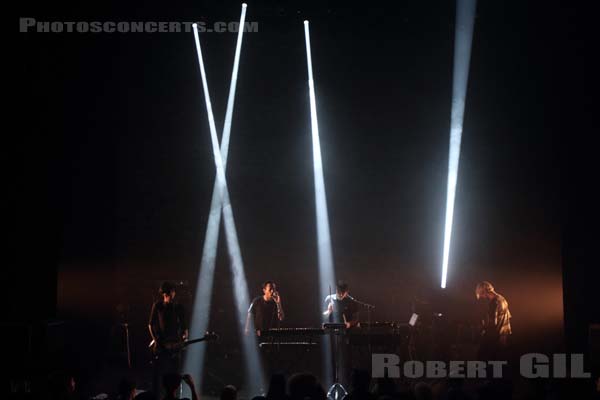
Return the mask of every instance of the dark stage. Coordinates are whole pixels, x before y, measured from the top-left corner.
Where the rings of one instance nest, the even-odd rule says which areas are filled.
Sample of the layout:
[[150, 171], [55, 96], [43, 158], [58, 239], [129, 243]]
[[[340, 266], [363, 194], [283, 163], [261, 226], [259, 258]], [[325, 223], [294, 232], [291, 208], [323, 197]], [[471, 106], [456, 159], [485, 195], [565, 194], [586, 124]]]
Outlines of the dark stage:
[[[10, 368], [3, 391], [16, 398], [54, 398], [47, 379], [57, 373], [73, 376], [77, 387], [67, 398], [91, 398], [103, 392], [113, 399], [120, 379], [128, 376], [140, 390], [152, 391], [149, 320], [154, 302], [169, 304], [158, 288], [171, 281], [190, 340], [215, 331], [220, 340], [190, 344], [183, 353], [180, 373], [191, 373], [202, 397], [218, 397], [226, 384], [237, 386], [239, 398], [251, 399], [266, 388], [259, 375], [261, 361], [288, 377], [305, 370], [315, 375], [325, 391], [338, 380], [350, 391], [350, 369], [366, 370], [378, 397], [422, 398], [419, 390], [431, 390], [433, 398], [512, 398], [517, 399], [598, 398], [600, 310], [598, 293], [596, 164], [593, 143], [598, 68], [592, 65], [595, 11], [585, 2], [457, 1], [405, 1], [376, 4], [337, 1], [248, 2], [237, 74], [232, 74], [242, 2], [98, 2], [22, 3], [9, 23], [16, 47], [9, 59], [16, 72], [5, 76], [14, 92], [5, 129], [11, 154], [6, 173], [15, 186], [11, 247], [17, 257], [5, 265], [10, 314], [2, 321]], [[502, 378], [390, 377], [398, 392], [385, 392], [386, 381], [375, 379], [374, 354], [398, 354], [400, 362], [477, 360], [492, 325], [510, 340], [502, 359], [510, 361]], [[587, 378], [523, 376], [521, 355], [582, 354]], [[337, 280], [346, 281], [357, 312], [333, 310], [344, 327], [338, 335], [348, 348], [332, 352], [345, 360], [343, 376], [332, 377], [329, 329], [322, 332], [327, 293], [334, 309], [343, 298], [335, 296]], [[276, 282], [277, 309], [268, 324], [249, 312], [254, 329], [243, 333], [250, 301], [262, 295], [264, 281]], [[490, 315], [501, 309], [506, 298], [512, 334]], [[493, 283], [492, 296], [476, 299], [476, 285], [485, 280]], [[208, 108], [200, 69], [204, 67], [212, 108]], [[199, 23], [200, 59], [191, 22]], [[232, 76], [236, 76], [235, 101], [229, 98]], [[315, 328], [281, 333], [274, 328]], [[95, 20], [98, 32], [82, 30]], [[231, 104], [230, 132], [224, 121]], [[256, 337], [259, 322], [268, 334]], [[130, 31], [135, 21], [143, 32]]]

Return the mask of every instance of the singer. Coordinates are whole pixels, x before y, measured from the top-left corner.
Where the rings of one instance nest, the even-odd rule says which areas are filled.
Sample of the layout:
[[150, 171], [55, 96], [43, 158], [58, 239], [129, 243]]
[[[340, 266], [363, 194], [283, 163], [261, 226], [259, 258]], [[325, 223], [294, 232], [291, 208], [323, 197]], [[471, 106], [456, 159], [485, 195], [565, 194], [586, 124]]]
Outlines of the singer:
[[358, 326], [359, 312], [358, 314], [359, 305], [357, 301], [349, 295], [349, 291], [348, 284], [343, 281], [338, 281], [335, 295], [329, 295], [325, 298], [324, 305], [326, 308], [322, 315], [330, 322], [337, 323], [344, 323], [347, 329]]
[[253, 328], [257, 336], [260, 336], [262, 331], [278, 327], [280, 321], [284, 320], [284, 313], [281, 302], [281, 298], [276, 288], [276, 284], [272, 281], [265, 281], [262, 285], [262, 289], [263, 295], [255, 298], [251, 303], [248, 311], [245, 328], [245, 333], [248, 334], [251, 329], [250, 325], [253, 321]]

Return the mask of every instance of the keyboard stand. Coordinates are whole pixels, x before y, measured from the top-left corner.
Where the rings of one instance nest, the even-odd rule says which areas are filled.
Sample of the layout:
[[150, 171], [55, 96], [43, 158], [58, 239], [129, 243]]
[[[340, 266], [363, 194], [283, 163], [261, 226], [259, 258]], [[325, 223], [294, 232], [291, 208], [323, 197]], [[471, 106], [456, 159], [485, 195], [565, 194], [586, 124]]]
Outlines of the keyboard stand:
[[330, 341], [332, 367], [333, 371], [333, 383], [327, 393], [328, 400], [342, 400], [348, 393], [339, 381], [338, 368], [337, 351], [346, 332], [345, 324], [329, 323], [325, 323], [323, 326], [324, 330], [329, 333]]

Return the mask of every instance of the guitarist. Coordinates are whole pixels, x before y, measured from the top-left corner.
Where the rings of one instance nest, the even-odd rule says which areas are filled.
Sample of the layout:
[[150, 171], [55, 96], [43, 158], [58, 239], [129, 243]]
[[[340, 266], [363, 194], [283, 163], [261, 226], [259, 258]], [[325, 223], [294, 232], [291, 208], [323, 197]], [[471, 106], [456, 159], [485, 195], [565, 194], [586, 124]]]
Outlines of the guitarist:
[[172, 282], [164, 282], [159, 289], [159, 293], [160, 299], [152, 305], [148, 326], [152, 342], [152, 348], [154, 355], [154, 390], [157, 395], [160, 388], [160, 380], [161, 376], [167, 373], [179, 373], [181, 357], [179, 352], [168, 351], [169, 345], [180, 343], [188, 338], [188, 328], [183, 307], [174, 301], [176, 293], [175, 286]]

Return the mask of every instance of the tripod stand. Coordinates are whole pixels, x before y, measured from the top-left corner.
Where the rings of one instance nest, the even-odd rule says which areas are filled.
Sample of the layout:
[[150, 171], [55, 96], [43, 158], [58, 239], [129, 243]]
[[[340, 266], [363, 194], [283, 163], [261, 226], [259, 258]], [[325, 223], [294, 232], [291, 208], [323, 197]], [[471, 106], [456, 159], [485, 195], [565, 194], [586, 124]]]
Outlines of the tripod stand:
[[337, 357], [338, 351], [340, 348], [340, 342], [346, 331], [346, 324], [341, 324], [332, 323], [328, 324], [324, 324], [324, 329], [329, 331], [331, 354], [331, 359], [333, 374], [333, 383], [327, 393], [327, 398], [330, 400], [342, 400], [348, 393], [340, 382], [340, 378], [338, 373], [339, 367], [339, 361]]

